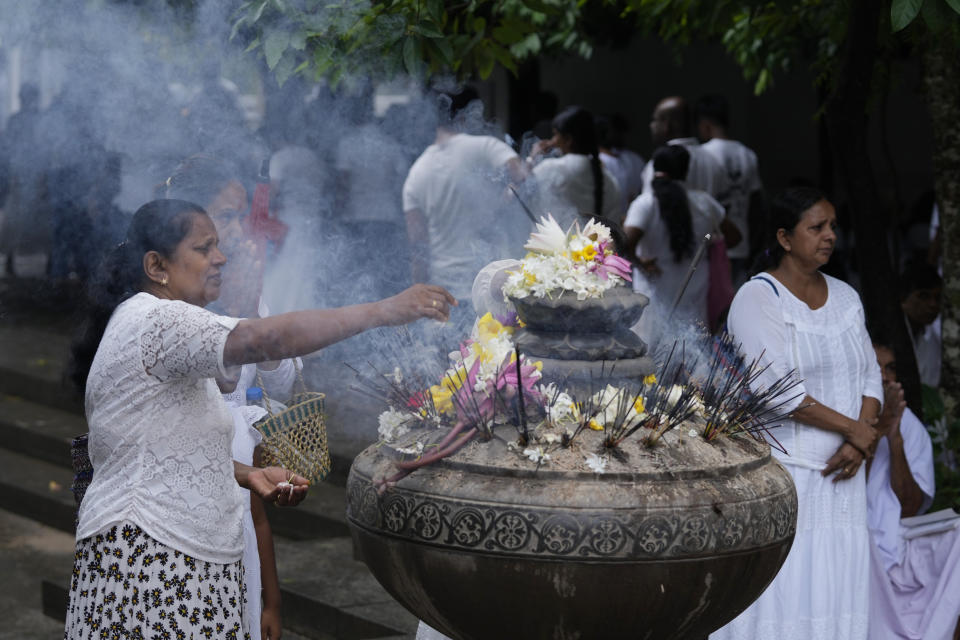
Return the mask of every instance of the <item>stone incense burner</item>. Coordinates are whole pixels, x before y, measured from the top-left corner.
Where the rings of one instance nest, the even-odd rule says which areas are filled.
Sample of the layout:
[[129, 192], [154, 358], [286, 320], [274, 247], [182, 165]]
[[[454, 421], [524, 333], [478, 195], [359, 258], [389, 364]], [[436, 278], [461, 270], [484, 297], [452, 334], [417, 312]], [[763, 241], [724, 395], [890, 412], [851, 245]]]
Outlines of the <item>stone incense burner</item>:
[[[624, 442], [626, 461], [600, 475], [584, 468], [511, 464], [506, 440], [472, 443], [449, 458], [415, 472], [380, 496], [373, 480], [392, 474], [394, 458], [390, 448], [371, 446], [355, 459], [347, 485], [347, 515], [357, 550], [384, 587], [413, 614], [457, 640], [544, 639], [701, 639], [736, 616], [766, 588], [787, 556], [795, 531], [797, 500], [792, 480], [765, 444], [745, 435], [708, 441], [679, 432], [668, 432], [664, 443], [652, 449], [637, 440]], [[568, 367], [558, 377], [599, 365], [600, 360], [620, 359], [628, 375], [644, 375], [654, 368], [640, 343], [603, 320], [617, 314], [620, 327], [636, 320], [647, 300], [624, 289], [615, 301], [563, 301], [591, 321], [579, 321], [556, 305], [516, 305], [528, 331], [516, 337], [521, 349], [544, 359], [545, 378], [551, 367]]]

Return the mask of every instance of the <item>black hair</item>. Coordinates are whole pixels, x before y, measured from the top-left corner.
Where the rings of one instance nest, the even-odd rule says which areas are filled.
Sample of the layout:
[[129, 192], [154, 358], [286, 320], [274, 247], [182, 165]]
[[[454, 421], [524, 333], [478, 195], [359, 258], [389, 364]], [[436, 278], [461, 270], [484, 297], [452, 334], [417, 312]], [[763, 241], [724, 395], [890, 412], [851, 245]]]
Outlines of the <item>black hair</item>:
[[604, 177], [600, 158], [594, 119], [590, 112], [578, 106], [569, 106], [554, 117], [551, 124], [554, 130], [562, 134], [570, 136], [572, 141], [571, 148], [572, 153], [591, 156], [591, 165], [594, 181], [594, 211], [589, 213], [603, 217], [603, 205]]
[[711, 94], [700, 97], [694, 106], [695, 122], [699, 123], [700, 119], [705, 119], [725, 128], [729, 128], [729, 108], [727, 100], [724, 96], [717, 94]]
[[906, 298], [911, 293], [918, 290], [942, 288], [943, 284], [943, 280], [936, 268], [924, 261], [920, 260], [916, 260], [908, 262], [900, 276], [901, 300]]
[[804, 213], [820, 201], [826, 199], [824, 193], [814, 186], [795, 186], [786, 188], [778, 193], [771, 199], [768, 212], [769, 226], [767, 234], [767, 248], [758, 255], [751, 271], [755, 274], [778, 266], [786, 253], [777, 238], [778, 229], [783, 229], [789, 233], [793, 231], [799, 223]]
[[438, 125], [445, 128], [450, 129], [456, 128], [457, 116], [473, 102], [479, 99], [479, 93], [473, 88], [468, 86], [456, 93], [442, 93], [437, 96], [437, 105]]
[[159, 198], [171, 198], [208, 204], [213, 201], [228, 184], [239, 180], [240, 171], [238, 167], [216, 156], [205, 154], [197, 154], [187, 158], [179, 164], [167, 180], [156, 188], [155, 196]]
[[146, 203], [138, 209], [132, 218], [124, 241], [112, 248], [102, 261], [95, 275], [87, 285], [83, 322], [71, 348], [72, 358], [68, 373], [70, 379], [80, 391], [84, 390], [91, 365], [109, 320], [117, 306], [143, 289], [144, 284], [143, 257], [150, 250], [169, 258], [183, 239], [188, 235], [192, 227], [194, 214], [207, 214], [200, 206], [184, 200], [160, 199]]
[[692, 218], [687, 193], [680, 181], [685, 180], [689, 168], [690, 156], [688, 150], [681, 145], [664, 145], [655, 150], [652, 158], [654, 173], [652, 184], [653, 195], [657, 201], [660, 215], [668, 231], [671, 251], [675, 262], [680, 262], [682, 258], [693, 253], [694, 241]]
[[598, 147], [607, 148], [611, 148], [615, 147], [615, 133], [610, 117], [603, 115], [599, 115], [595, 117], [594, 123]]

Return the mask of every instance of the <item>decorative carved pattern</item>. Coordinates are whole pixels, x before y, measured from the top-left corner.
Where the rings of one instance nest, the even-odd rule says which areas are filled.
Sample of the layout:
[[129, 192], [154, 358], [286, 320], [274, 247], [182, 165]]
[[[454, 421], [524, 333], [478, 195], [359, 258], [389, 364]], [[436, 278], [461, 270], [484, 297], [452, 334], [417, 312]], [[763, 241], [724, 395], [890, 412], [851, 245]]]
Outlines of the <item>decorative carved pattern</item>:
[[722, 513], [708, 505], [688, 507], [684, 512], [666, 510], [644, 511], [586, 510], [565, 510], [512, 504], [508, 505], [474, 504], [446, 497], [406, 491], [396, 487], [385, 495], [378, 495], [368, 478], [352, 473], [348, 485], [348, 516], [357, 525], [401, 538], [451, 547], [526, 556], [572, 556], [595, 559], [688, 557], [749, 549], [783, 541], [794, 534], [797, 505], [792, 496], [780, 492], [765, 499], [723, 505]]

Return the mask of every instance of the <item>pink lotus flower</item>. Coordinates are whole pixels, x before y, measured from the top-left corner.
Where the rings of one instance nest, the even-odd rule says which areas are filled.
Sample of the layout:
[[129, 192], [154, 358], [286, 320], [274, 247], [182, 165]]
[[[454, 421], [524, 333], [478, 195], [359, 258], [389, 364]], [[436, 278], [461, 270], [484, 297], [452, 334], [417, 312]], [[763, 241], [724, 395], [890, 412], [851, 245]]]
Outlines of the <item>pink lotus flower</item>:
[[632, 282], [631, 266], [628, 261], [614, 254], [605, 255], [590, 269], [597, 273], [600, 278], [607, 280], [610, 274], [616, 275], [628, 282]]

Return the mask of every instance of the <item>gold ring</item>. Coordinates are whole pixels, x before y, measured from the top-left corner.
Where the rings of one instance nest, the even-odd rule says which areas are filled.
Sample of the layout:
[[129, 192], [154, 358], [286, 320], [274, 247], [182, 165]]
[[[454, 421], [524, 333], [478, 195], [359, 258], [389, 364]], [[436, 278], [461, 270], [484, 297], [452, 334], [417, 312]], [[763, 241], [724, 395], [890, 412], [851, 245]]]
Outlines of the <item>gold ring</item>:
[[435, 308], [436, 306], [437, 308], [438, 304], [436, 300], [432, 300], [431, 302], [431, 306]]

